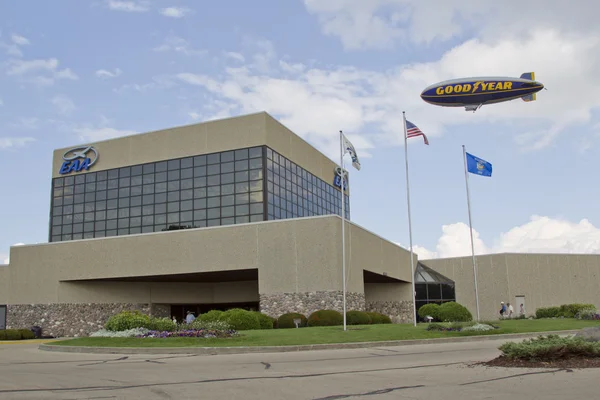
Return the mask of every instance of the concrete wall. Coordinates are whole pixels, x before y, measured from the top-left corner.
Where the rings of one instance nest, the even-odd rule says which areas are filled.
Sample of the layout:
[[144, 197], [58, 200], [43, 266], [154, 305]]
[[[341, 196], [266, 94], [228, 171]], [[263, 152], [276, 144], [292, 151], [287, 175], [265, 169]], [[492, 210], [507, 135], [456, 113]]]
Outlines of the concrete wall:
[[[595, 255], [550, 254], [497, 254], [477, 256], [478, 276], [478, 287], [481, 317], [485, 319], [497, 319], [501, 301], [512, 303], [517, 314], [519, 310], [515, 296], [525, 296], [525, 308], [528, 315], [534, 314], [537, 308], [572, 303], [591, 303], [600, 308], [600, 257]], [[455, 281], [457, 301], [467, 307], [476, 316], [476, 309], [472, 261], [471, 257], [460, 257], [456, 258], [423, 260], [419, 261]]]
[[[67, 281], [118, 278], [247, 269], [259, 269], [258, 290], [262, 294], [342, 290], [341, 245], [341, 218], [337, 216], [315, 217], [196, 229], [22, 246], [11, 248], [11, 263], [0, 281], [11, 288], [6, 303], [17, 304], [49, 303], [79, 301], [93, 303], [98, 292], [72, 289], [58, 281]], [[346, 227], [348, 291], [363, 293], [363, 269], [410, 282], [409, 252], [347, 221]], [[103, 291], [102, 297], [104, 302], [121, 302], [123, 293], [116, 291]], [[147, 286], [133, 285], [131, 290], [141, 290], [139, 296], [146, 296]]]
[[9, 271], [7, 265], [0, 265], [0, 304], [7, 304], [9, 297], [9, 288], [10, 290], [9, 281]]
[[[86, 144], [76, 144], [53, 151], [52, 178], [60, 177], [59, 170], [64, 161], [62, 157], [66, 151], [78, 146], [93, 145], [99, 152], [98, 161], [86, 172], [93, 172], [157, 161], [257, 146], [267, 145], [328, 183], [333, 183], [335, 163], [267, 113], [262, 112], [253, 114], [154, 131]], [[85, 171], [77, 174], [85, 174]]]
[[234, 302], [250, 302], [259, 300], [258, 291], [258, 281], [204, 283], [192, 282], [188, 283], [176, 282], [60, 282], [58, 289], [58, 303], [87, 303], [92, 299], [98, 303], [135, 303], [182, 304], [188, 303], [195, 304], [208, 304]]

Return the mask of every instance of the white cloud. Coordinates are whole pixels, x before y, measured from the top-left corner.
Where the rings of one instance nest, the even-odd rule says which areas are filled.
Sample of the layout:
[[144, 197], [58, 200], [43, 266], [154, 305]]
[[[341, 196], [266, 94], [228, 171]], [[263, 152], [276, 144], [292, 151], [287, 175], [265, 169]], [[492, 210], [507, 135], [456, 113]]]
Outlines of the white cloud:
[[31, 44], [30, 43], [30, 41], [26, 38], [20, 35], [14, 34], [12, 34], [11, 37], [12, 41], [16, 44], [22, 46]]
[[183, 7], [169, 7], [161, 10], [160, 13], [164, 16], [174, 18], [181, 18], [191, 11], [187, 8]]
[[152, 82], [141, 84], [136, 83], [123, 85], [119, 88], [112, 89], [118, 93], [122, 93], [130, 89], [135, 91], [142, 92], [146, 92], [150, 90], [159, 89], [164, 89], [172, 87], [174, 84], [172, 78], [167, 76], [156, 76], [152, 78]]
[[111, 139], [119, 137], [126, 136], [138, 133], [137, 131], [129, 130], [121, 130], [110, 127], [104, 126], [96, 127], [88, 126], [74, 128], [74, 132], [77, 134], [80, 141], [88, 143], [89, 142], [94, 142]]
[[73, 80], [77, 80], [78, 76], [69, 68], [62, 69], [58, 69], [59, 61], [55, 58], [51, 58], [47, 59], [23, 60], [16, 60], [14, 59], [9, 61], [9, 67], [7, 71], [7, 75], [16, 76], [28, 81], [42, 85], [51, 85], [57, 80], [66, 79]]
[[119, 68], [115, 68], [113, 72], [103, 69], [97, 70], [94, 74], [99, 78], [114, 78], [119, 76], [123, 73], [122, 72]]
[[[295, 63], [286, 57], [278, 57], [270, 43], [263, 41], [247, 41], [245, 46], [254, 50], [249, 64], [240, 66], [238, 60], [228, 63], [229, 56], [224, 57], [223, 75], [216, 77], [184, 70], [175, 77], [181, 82], [204, 88], [212, 98], [206, 105], [213, 108], [216, 101], [223, 103], [233, 114], [268, 111], [331, 157], [336, 150], [336, 133], [340, 130], [361, 135], [364, 141], [363, 152], [374, 145], [402, 144], [402, 111], [425, 132], [434, 144], [435, 138], [456, 125], [491, 123], [505, 126], [517, 147], [529, 151], [542, 149], [553, 144], [557, 137], [576, 125], [583, 127], [576, 135], [585, 136], [585, 124], [592, 122], [592, 110], [600, 106], [600, 97], [594, 95], [600, 91], [600, 77], [596, 72], [600, 67], [600, 35], [565, 33], [550, 29], [538, 29], [521, 38], [484, 41], [477, 39], [468, 40], [447, 51], [437, 60], [403, 65], [383, 71], [361, 69], [354, 67]], [[436, 107], [423, 102], [418, 96], [427, 85], [447, 79], [464, 76], [516, 76], [529, 71], [536, 71], [536, 77], [550, 89], [539, 93], [537, 102], [525, 103], [519, 100], [483, 107], [474, 114], [459, 108]], [[574, 91], [572, 87], [587, 87], [586, 92]]]
[[51, 101], [52, 103], [58, 110], [61, 114], [68, 115], [77, 108], [74, 103], [71, 99], [66, 96], [62, 95], [58, 95], [53, 97]]
[[[577, 223], [562, 219], [533, 215], [527, 223], [513, 228], [499, 236], [493, 244], [486, 244], [481, 240], [477, 231], [473, 229], [475, 255], [509, 252], [507, 253], [600, 253], [600, 229], [591, 224], [587, 219], [583, 219]], [[467, 224], [460, 222], [442, 226], [442, 235], [433, 251], [420, 246], [414, 246], [414, 251], [418, 254], [420, 259], [456, 257], [471, 255], [471, 249], [469, 229]]]
[[476, 36], [488, 39], [523, 36], [533, 28], [578, 31], [585, 34], [599, 29], [595, 17], [600, 9], [600, 4], [589, 0], [582, 0], [576, 8], [568, 2], [552, 1], [534, 0], [523, 1], [511, 0], [500, 2], [489, 0], [464, 0], [460, 2], [450, 2], [446, 0], [429, 0], [425, 2], [417, 2], [409, 0], [304, 0], [305, 8], [318, 19], [324, 34], [338, 38], [346, 49], [353, 50], [390, 48], [397, 43], [408, 43], [426, 46], [435, 42], [446, 42], [476, 32]]
[[175, 36], [170, 36], [164, 39], [163, 44], [153, 48], [154, 51], [159, 52], [163, 52], [172, 51], [186, 55], [190, 56], [193, 55], [203, 55], [207, 53], [205, 50], [197, 50], [193, 49], [188, 41], [182, 38]]
[[29, 143], [36, 141], [31, 137], [0, 137], [0, 150], [7, 150], [7, 149], [23, 147]]
[[106, 3], [109, 9], [117, 11], [132, 12], [145, 12], [149, 10], [148, 6], [146, 1], [125, 1], [111, 0], [107, 0]]
[[235, 60], [241, 62], [245, 62], [245, 58], [241, 53], [235, 52], [224, 52], [225, 57], [230, 58], [233, 60]]

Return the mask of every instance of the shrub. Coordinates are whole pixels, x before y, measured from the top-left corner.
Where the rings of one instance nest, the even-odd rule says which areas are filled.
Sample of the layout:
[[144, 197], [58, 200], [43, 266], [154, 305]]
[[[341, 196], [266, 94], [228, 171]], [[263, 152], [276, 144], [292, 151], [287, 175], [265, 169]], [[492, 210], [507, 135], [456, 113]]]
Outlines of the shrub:
[[371, 324], [372, 320], [368, 313], [363, 311], [357, 311], [354, 310], [346, 312], [346, 316], [347, 324], [350, 325], [364, 325]]
[[564, 304], [560, 306], [544, 307], [536, 309], [536, 318], [579, 318], [578, 315], [581, 313], [589, 315], [591, 310], [596, 311], [596, 307], [592, 304]]
[[251, 330], [260, 329], [260, 322], [258, 318], [255, 313], [245, 310], [236, 308], [225, 311], [220, 319], [224, 321], [230, 325], [232, 329], [237, 330]]
[[375, 312], [368, 312], [367, 314], [370, 316], [372, 325], [373, 324], [391, 324], [392, 322], [390, 317], [384, 314]]
[[149, 316], [142, 313], [138, 311], [124, 311], [110, 317], [105, 324], [105, 328], [110, 331], [123, 331], [136, 328], [147, 328], [150, 324], [151, 321]]
[[20, 335], [21, 335], [21, 339], [27, 340], [29, 339], [33, 339], [35, 338], [35, 334], [31, 330], [27, 329], [19, 329]]
[[34, 333], [30, 330], [26, 329], [5, 329], [0, 331], [0, 340], [23, 340], [34, 339], [35, 337]]
[[440, 307], [439, 305], [434, 303], [429, 303], [431, 304], [426, 304], [420, 307], [418, 311], [418, 314], [423, 320], [428, 316], [432, 317], [434, 320], [438, 321], [440, 320], [439, 315], [439, 311]]
[[560, 316], [560, 307], [541, 307], [543, 308], [538, 308], [536, 311], [536, 318], [540, 319], [541, 318], [556, 318]]
[[596, 309], [596, 307], [592, 304], [566, 304], [560, 306], [560, 316], [567, 318], [574, 318], [581, 310], [588, 309]]
[[273, 329], [273, 318], [270, 317], [260, 312], [254, 310], [253, 314], [257, 316], [260, 325], [260, 329]]
[[143, 327], [150, 330], [163, 331], [169, 331], [169, 332], [177, 330], [177, 324], [172, 321], [174, 320], [164, 317], [166, 318], [150, 318], [148, 325]]
[[335, 310], [319, 310], [312, 313], [308, 318], [308, 326], [335, 326], [343, 324], [343, 317], [341, 313]]
[[582, 309], [577, 313], [575, 317], [580, 320], [595, 320], [600, 319], [600, 315], [597, 311], [595, 307], [591, 308], [586, 308]]
[[512, 359], [533, 360], [552, 360], [573, 357], [573, 356], [600, 357], [600, 342], [593, 342], [577, 337], [561, 337], [557, 335], [551, 335], [547, 336], [539, 336], [533, 339], [527, 339], [519, 343], [512, 342], [506, 343], [499, 347], [505, 357]]
[[465, 307], [455, 302], [447, 302], [442, 304], [439, 308], [438, 314], [439, 320], [446, 322], [465, 322], [472, 321], [472, 315], [469, 310]]
[[210, 321], [204, 321], [198, 318], [188, 325], [181, 325], [178, 330], [187, 330], [191, 329], [196, 330], [222, 330], [224, 331], [232, 329], [231, 325], [226, 321], [222, 320]]
[[200, 315], [196, 320], [200, 319], [201, 321], [208, 322], [212, 322], [221, 320], [222, 315], [223, 316], [224, 312], [220, 310], [211, 310], [206, 313]]
[[287, 313], [280, 316], [277, 321], [277, 327], [280, 329], [295, 328], [294, 319], [301, 319], [301, 324], [300, 322], [299, 327], [303, 327], [307, 326], [307, 318], [303, 314], [297, 313]]
[[439, 323], [430, 323], [432, 324], [428, 324], [426, 330], [429, 331], [460, 331], [462, 327], [460, 324], [453, 324], [447, 325]]

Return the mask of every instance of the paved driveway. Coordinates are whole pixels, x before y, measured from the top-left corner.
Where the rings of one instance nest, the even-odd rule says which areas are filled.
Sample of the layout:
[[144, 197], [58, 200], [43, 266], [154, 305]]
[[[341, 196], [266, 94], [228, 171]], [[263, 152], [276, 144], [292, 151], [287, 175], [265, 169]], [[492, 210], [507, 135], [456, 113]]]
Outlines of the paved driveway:
[[222, 399], [286, 399], [377, 399], [477, 400], [490, 399], [534, 399], [555, 400], [597, 398], [600, 387], [599, 370], [533, 370], [485, 368], [471, 363], [490, 359], [499, 354], [497, 348], [503, 341], [478, 342], [341, 350], [325, 350], [305, 352], [208, 356], [190, 355], [117, 355], [61, 353], [39, 351], [36, 344], [18, 344], [0, 345], [0, 399]]

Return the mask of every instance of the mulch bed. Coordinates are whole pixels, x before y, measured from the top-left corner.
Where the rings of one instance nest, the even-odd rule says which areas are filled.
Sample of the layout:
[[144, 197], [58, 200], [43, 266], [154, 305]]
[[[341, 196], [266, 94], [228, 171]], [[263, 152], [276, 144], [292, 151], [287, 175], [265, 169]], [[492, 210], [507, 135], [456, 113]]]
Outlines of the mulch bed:
[[493, 367], [518, 368], [564, 368], [571, 369], [594, 368], [600, 368], [600, 358], [588, 358], [581, 356], [574, 356], [566, 358], [561, 358], [553, 360], [541, 361], [511, 359], [502, 356], [487, 362], [483, 362], [478, 365]]

